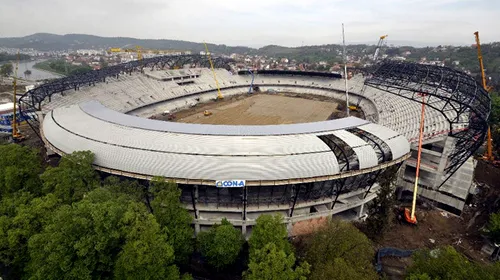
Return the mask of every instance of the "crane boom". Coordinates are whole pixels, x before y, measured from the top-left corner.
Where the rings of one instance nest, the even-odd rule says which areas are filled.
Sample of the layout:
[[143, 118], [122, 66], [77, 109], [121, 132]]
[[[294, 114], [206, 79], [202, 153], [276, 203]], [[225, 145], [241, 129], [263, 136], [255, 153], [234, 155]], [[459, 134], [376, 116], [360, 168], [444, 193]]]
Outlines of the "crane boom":
[[374, 61], [377, 61], [380, 50], [384, 42], [384, 40], [389, 36], [387, 35], [384, 35], [380, 36], [373, 58]]
[[211, 67], [211, 69], [213, 73], [214, 79], [216, 83], [218, 93], [217, 98], [219, 99], [223, 99], [223, 97], [221, 93], [219, 84], [217, 78], [216, 74], [211, 57], [210, 53], [209, 53], [207, 44], [204, 42], [206, 53], [208, 57], [209, 62]]
[[18, 142], [24, 140], [24, 136], [21, 135], [18, 130], [17, 123], [17, 107], [16, 109], [17, 103], [17, 76], [20, 57], [20, 54], [18, 50], [16, 61], [13, 80], [13, 111], [12, 130], [12, 139], [14, 142]]
[[[476, 42], [477, 50], [477, 55], [479, 63], [481, 74], [482, 85], [484, 89], [488, 92], [492, 89], [488, 86], [485, 72], [484, 67], [483, 58], [480, 44], [479, 33], [477, 30], [476, 32], [474, 32]], [[482, 158], [490, 161], [494, 161], [493, 151], [492, 144], [491, 129], [492, 128], [488, 127], [487, 140], [487, 149], [485, 154]]]
[[474, 33], [476, 42], [477, 50], [477, 54], [479, 62], [480, 68], [481, 73], [482, 85], [485, 90], [489, 92], [491, 89], [492, 88], [487, 85], [487, 81], [485, 73], [483, 59], [480, 42], [479, 36], [479, 32], [477, 31]]

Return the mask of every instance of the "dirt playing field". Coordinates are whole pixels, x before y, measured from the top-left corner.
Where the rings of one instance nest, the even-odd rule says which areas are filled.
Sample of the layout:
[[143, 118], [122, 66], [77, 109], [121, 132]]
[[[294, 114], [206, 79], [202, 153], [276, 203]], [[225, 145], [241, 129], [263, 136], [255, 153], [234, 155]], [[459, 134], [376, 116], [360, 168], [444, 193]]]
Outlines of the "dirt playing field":
[[[226, 100], [214, 102], [198, 105], [197, 107], [175, 113], [177, 122], [191, 123], [214, 124], [241, 125], [260, 125], [283, 124], [323, 121], [328, 119], [334, 113], [338, 112], [337, 107], [338, 103], [330, 99], [328, 101], [309, 99], [280, 95], [258, 94], [249, 97], [243, 96], [234, 97]], [[205, 110], [212, 112], [212, 116], [203, 116]]]

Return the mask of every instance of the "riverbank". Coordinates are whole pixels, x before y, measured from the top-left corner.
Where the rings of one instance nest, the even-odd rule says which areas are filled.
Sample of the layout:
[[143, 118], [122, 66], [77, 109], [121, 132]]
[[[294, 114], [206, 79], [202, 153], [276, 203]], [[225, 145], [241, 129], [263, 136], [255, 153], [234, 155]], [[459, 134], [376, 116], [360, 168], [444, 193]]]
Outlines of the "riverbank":
[[32, 66], [33, 68], [38, 70], [43, 71], [50, 73], [59, 77], [64, 77], [66, 76], [64, 72], [62, 73], [61, 73], [56, 70], [51, 68], [50, 65], [51, 60], [47, 60], [39, 62], [36, 63]]

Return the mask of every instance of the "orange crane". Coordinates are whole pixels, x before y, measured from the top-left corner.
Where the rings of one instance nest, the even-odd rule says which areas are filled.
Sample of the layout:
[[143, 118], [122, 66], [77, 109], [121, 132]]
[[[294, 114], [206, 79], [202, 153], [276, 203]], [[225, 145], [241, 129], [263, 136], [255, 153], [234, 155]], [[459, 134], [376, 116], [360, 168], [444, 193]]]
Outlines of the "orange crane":
[[[482, 85], [484, 89], [488, 92], [490, 92], [492, 88], [492, 87], [488, 86], [484, 68], [482, 52], [481, 51], [480, 41], [479, 36], [479, 32], [477, 31], [475, 32], [474, 33], [476, 42], [478, 59], [481, 73]], [[487, 149], [485, 154], [482, 158], [486, 160], [494, 163], [495, 159], [492, 150], [492, 146], [491, 127], [488, 127], [487, 138]]]
[[417, 221], [415, 213], [417, 197], [420, 168], [421, 162], [421, 156], [423, 140], [424, 129], [425, 117], [425, 94], [421, 94], [422, 98], [421, 116], [420, 123], [419, 135], [418, 150], [417, 157], [416, 172], [414, 188], [413, 192], [413, 196], [411, 213], [409, 209], [405, 208], [404, 213], [404, 217], [406, 221], [411, 224], [417, 224]]

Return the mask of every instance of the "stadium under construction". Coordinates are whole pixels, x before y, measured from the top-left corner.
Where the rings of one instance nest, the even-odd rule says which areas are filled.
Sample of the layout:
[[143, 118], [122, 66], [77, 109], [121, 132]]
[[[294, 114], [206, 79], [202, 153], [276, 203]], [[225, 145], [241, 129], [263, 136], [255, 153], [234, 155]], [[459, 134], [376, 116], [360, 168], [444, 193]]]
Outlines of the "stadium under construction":
[[[28, 122], [39, 134], [49, 151], [61, 155], [81, 150], [91, 150], [95, 155], [94, 168], [106, 173], [146, 180], [161, 176], [178, 183], [182, 191], [181, 199], [193, 217], [196, 231], [203, 230], [225, 217], [248, 234], [257, 217], [264, 213], [282, 213], [292, 233], [294, 225], [300, 222], [333, 215], [348, 219], [363, 217], [369, 202], [375, 198], [378, 189], [377, 178], [385, 172], [399, 171], [397, 183], [401, 195], [413, 191], [416, 168], [415, 161], [422, 102], [426, 105], [423, 149], [420, 169], [419, 196], [452, 213], [460, 213], [472, 188], [474, 163], [472, 155], [482, 144], [486, 134], [490, 103], [488, 93], [472, 77], [449, 68], [403, 62], [383, 61], [367, 73], [354, 75], [349, 81], [349, 103], [355, 104], [359, 114], [310, 122], [306, 119], [293, 123], [278, 121], [274, 124], [224, 124], [190, 123], [174, 120], [166, 121], [152, 118], [202, 106], [217, 99], [218, 89], [214, 82], [214, 73], [225, 100], [258, 93], [280, 97], [316, 96], [322, 100], [330, 100], [346, 107], [345, 82], [339, 74], [299, 71], [236, 71], [230, 59], [213, 58], [215, 73], [210, 72], [206, 55], [180, 55], [149, 58], [59, 79], [28, 91], [20, 100], [21, 113], [37, 115]], [[252, 111], [254, 115], [274, 111], [270, 104], [267, 108]], [[216, 117], [200, 114], [199, 119]]]

